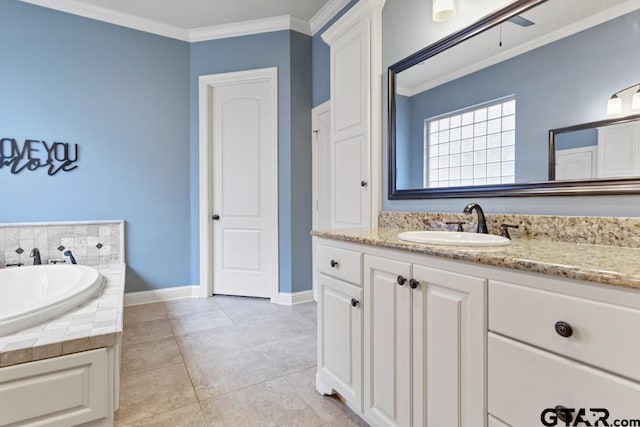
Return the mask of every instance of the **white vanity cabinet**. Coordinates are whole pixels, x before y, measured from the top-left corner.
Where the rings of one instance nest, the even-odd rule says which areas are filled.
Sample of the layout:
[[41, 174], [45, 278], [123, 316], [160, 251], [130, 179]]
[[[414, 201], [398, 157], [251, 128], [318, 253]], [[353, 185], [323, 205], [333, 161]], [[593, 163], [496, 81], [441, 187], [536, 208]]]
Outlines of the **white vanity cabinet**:
[[[517, 427], [540, 426], [544, 410], [558, 406], [574, 409], [573, 420], [584, 407], [585, 417], [593, 426], [600, 415], [591, 408], [603, 408], [610, 412], [609, 422], [619, 419], [640, 419], [640, 345], [637, 338], [640, 327], [640, 290], [568, 279], [325, 238], [314, 237], [315, 253], [314, 272], [319, 290], [319, 326], [317, 390], [325, 394], [338, 393], [372, 426], [485, 427]], [[558, 415], [548, 412], [546, 419], [550, 422]]]
[[[484, 426], [486, 417], [485, 391], [486, 293], [486, 279], [447, 270], [438, 260], [428, 257], [314, 238], [316, 242], [316, 278], [319, 290], [318, 390], [322, 393], [338, 392], [354, 409], [361, 411], [367, 421], [376, 426]], [[344, 277], [354, 264], [344, 265], [345, 254], [363, 254], [362, 279], [357, 285], [330, 277]], [[350, 298], [356, 298], [358, 305], [349, 307]], [[351, 279], [356, 276], [348, 272]]]
[[316, 379], [316, 386], [321, 393], [330, 394], [337, 392], [357, 410], [362, 411], [362, 332], [363, 328], [361, 272], [362, 268], [362, 253], [324, 245], [317, 245], [314, 267], [316, 278], [318, 305], [318, 371]]
[[365, 308], [364, 351], [365, 385], [364, 414], [377, 425], [392, 426], [475, 426], [485, 415], [484, 395], [485, 331], [485, 280], [429, 266], [429, 259], [420, 260], [424, 265], [402, 261], [402, 254], [392, 253], [390, 258], [365, 255], [364, 270]]

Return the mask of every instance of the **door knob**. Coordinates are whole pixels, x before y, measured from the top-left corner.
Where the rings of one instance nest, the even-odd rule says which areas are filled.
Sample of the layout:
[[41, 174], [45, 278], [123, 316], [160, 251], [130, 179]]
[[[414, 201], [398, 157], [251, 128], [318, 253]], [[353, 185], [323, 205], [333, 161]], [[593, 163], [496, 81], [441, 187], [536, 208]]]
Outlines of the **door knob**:
[[220, 220], [220, 216], [218, 214], [214, 214], [212, 217], [212, 219], [218, 221], [216, 220]]
[[399, 275], [396, 280], [398, 285], [403, 286], [405, 284], [406, 280], [402, 275]]
[[411, 288], [411, 289], [415, 289], [419, 286], [419, 282], [418, 281], [414, 279], [410, 279], [409, 283]]
[[366, 181], [361, 181], [361, 187], [366, 187], [368, 184]]
[[352, 297], [351, 302], [352, 307], [356, 307], [359, 303], [359, 301], [354, 298], [353, 299]]
[[339, 263], [337, 261], [333, 260], [332, 261], [331, 259], [330, 264], [332, 268], [336, 268], [337, 267]]

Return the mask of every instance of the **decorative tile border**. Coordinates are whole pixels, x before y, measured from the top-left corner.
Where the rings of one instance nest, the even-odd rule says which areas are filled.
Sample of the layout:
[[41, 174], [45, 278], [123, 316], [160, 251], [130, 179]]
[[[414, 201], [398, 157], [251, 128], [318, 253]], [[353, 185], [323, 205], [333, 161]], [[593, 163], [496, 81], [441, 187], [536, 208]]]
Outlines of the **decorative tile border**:
[[[640, 248], [640, 218], [608, 217], [554, 216], [517, 215], [505, 214], [485, 214], [489, 230], [493, 234], [499, 234], [503, 223], [518, 225], [519, 229], [510, 229], [510, 234], [514, 237], [537, 239], [560, 242], [593, 244], [625, 247]], [[455, 226], [445, 224], [449, 221], [465, 221], [464, 231], [473, 231], [476, 227], [476, 214], [470, 215], [461, 213], [397, 212], [384, 211], [379, 214], [379, 227], [386, 228], [425, 230], [455, 230]]]
[[78, 263], [92, 266], [101, 265], [120, 264], [125, 262], [124, 239], [124, 220], [112, 221], [41, 223], [0, 224], [0, 268], [13, 264], [32, 265], [34, 260], [30, 258], [31, 249], [39, 248], [43, 265], [53, 260], [70, 262], [68, 258], [63, 255], [66, 250], [71, 250]]

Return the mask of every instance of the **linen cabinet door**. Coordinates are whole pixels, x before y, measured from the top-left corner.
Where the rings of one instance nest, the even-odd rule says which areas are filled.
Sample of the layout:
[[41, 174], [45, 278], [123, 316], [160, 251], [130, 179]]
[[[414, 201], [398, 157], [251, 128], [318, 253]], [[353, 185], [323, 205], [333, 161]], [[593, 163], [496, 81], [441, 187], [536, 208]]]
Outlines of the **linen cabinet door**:
[[408, 263], [365, 255], [364, 272], [364, 288], [366, 304], [364, 308], [364, 326], [365, 330], [364, 347], [364, 405], [364, 412], [367, 419], [377, 426], [407, 426], [411, 424], [411, 354], [410, 350], [411, 326], [411, 290], [409, 286], [411, 267]]
[[413, 413], [414, 425], [434, 427], [445, 426], [474, 427], [487, 425], [486, 390], [485, 372], [486, 368], [486, 280], [479, 278], [437, 269], [413, 265], [414, 286], [413, 295], [413, 398], [414, 404]]
[[318, 295], [318, 373], [319, 379], [329, 386], [329, 391], [317, 384], [318, 392], [329, 394], [333, 390], [339, 394], [356, 408], [361, 410], [362, 404], [362, 289], [356, 286], [319, 274], [318, 279], [319, 290]]

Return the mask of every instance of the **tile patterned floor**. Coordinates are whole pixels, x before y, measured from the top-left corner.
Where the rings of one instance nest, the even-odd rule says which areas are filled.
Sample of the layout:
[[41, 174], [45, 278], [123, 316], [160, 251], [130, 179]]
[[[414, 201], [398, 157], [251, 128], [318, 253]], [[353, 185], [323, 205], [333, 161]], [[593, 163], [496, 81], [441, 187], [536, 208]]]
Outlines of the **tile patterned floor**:
[[368, 426], [336, 397], [323, 397], [315, 391], [314, 383], [316, 360], [316, 304], [310, 303], [288, 307], [271, 304], [267, 300], [224, 296], [217, 296], [208, 300], [190, 299], [125, 308], [121, 376], [120, 408], [116, 416], [116, 426], [223, 426], [227, 427], [258, 426]]

